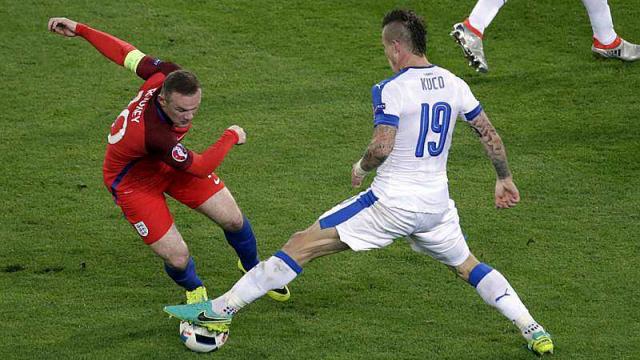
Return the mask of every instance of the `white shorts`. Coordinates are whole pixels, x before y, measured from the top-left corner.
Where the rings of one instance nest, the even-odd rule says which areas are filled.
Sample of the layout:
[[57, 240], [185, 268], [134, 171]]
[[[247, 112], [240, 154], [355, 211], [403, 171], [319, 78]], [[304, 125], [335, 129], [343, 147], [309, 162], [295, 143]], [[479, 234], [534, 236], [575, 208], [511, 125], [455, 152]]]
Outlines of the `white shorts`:
[[459, 266], [471, 255], [460, 227], [458, 214], [453, 200], [449, 200], [449, 207], [440, 213], [422, 213], [387, 207], [380, 202], [370, 189], [368, 189], [336, 206], [322, 215], [319, 220], [321, 228], [335, 227], [342, 242], [346, 243], [353, 251], [361, 251], [382, 248], [391, 244], [396, 238], [405, 237], [414, 251], [424, 253], [449, 266]]

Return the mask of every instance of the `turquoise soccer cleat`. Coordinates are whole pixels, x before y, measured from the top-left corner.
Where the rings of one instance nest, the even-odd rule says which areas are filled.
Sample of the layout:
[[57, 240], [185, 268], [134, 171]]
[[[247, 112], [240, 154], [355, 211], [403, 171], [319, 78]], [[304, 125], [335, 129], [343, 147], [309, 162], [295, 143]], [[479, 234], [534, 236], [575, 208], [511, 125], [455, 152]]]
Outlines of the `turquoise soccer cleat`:
[[173, 317], [192, 323], [192, 324], [204, 326], [211, 330], [228, 331], [230, 325], [232, 320], [232, 315], [218, 314], [212, 310], [210, 301], [206, 301], [198, 303], [185, 305], [165, 306], [164, 311]]

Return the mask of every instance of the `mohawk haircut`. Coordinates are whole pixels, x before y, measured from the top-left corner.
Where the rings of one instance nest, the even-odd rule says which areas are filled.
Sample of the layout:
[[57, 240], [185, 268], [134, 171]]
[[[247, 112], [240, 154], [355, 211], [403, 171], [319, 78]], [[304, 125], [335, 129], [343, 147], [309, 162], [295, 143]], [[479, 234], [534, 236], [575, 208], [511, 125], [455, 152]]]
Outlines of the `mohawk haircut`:
[[201, 87], [200, 82], [193, 73], [185, 70], [177, 70], [170, 73], [165, 79], [162, 86], [161, 93], [166, 97], [175, 92], [176, 92], [182, 95], [194, 95]]
[[398, 40], [410, 45], [412, 53], [416, 55], [426, 55], [426, 49], [427, 33], [423, 19], [411, 10], [395, 9], [386, 14], [383, 19], [382, 28], [389, 25], [386, 32], [388, 40]]

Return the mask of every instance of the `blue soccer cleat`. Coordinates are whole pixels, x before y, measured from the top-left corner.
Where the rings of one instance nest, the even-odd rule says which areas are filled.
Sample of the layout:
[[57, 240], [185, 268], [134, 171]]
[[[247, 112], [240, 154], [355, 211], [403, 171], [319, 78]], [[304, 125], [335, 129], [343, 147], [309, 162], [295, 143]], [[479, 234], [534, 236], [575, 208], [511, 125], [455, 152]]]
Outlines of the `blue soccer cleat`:
[[230, 325], [232, 320], [232, 315], [223, 314], [219, 314], [213, 311], [211, 305], [211, 301], [207, 301], [198, 303], [182, 305], [168, 306], [164, 306], [164, 311], [171, 316], [193, 324], [207, 327], [209, 330], [228, 331]]

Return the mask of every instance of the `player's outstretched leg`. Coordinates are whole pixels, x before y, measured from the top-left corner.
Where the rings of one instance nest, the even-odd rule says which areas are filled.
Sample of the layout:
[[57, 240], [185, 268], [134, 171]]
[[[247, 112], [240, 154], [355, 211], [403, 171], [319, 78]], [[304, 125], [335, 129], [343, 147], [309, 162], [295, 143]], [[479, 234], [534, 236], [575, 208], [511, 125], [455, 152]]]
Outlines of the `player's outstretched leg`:
[[[283, 302], [289, 300], [290, 298], [290, 291], [287, 285], [284, 285], [283, 287], [271, 290], [268, 291], [267, 294], [269, 297], [277, 301]], [[248, 273], [247, 272], [242, 263], [239, 259], [237, 265], [237, 266], [240, 271], [244, 274]]]
[[[248, 272], [247, 269], [251, 269], [259, 263], [257, 252], [256, 238], [254, 234], [248, 218], [243, 215], [243, 223], [242, 227], [239, 231], [233, 232], [227, 230], [223, 231], [228, 242], [235, 250], [239, 258], [237, 267], [244, 273]], [[290, 293], [289, 289], [286, 285], [280, 288], [271, 290], [267, 292], [268, 296], [277, 301], [283, 302], [288, 300], [290, 297]]]
[[464, 263], [456, 268], [460, 276], [464, 277], [471, 284], [486, 303], [494, 307], [517, 326], [520, 330], [522, 335], [526, 340], [530, 350], [540, 355], [547, 353], [553, 353], [554, 345], [550, 334], [538, 323], [533, 318], [513, 288], [502, 274], [484, 263], [480, 263], [472, 254]]
[[294, 234], [283, 248], [267, 260], [261, 262], [246, 273], [228, 292], [212, 301], [200, 303], [165, 307], [165, 311], [178, 319], [191, 322], [195, 324], [222, 324], [228, 327], [234, 314], [242, 308], [263, 296], [270, 290], [282, 288], [297, 277], [302, 271], [302, 266], [313, 259], [349, 249], [348, 245], [341, 241], [335, 227], [326, 228], [322, 229], [318, 221], [304, 231]]
[[248, 272], [226, 293], [217, 299], [200, 303], [165, 307], [164, 311], [181, 320], [190, 322], [199, 325], [216, 325], [228, 327], [235, 313], [245, 306], [266, 294], [271, 289], [283, 287], [294, 279], [303, 269], [296, 262], [283, 251], [279, 251], [273, 256], [255, 266]]

